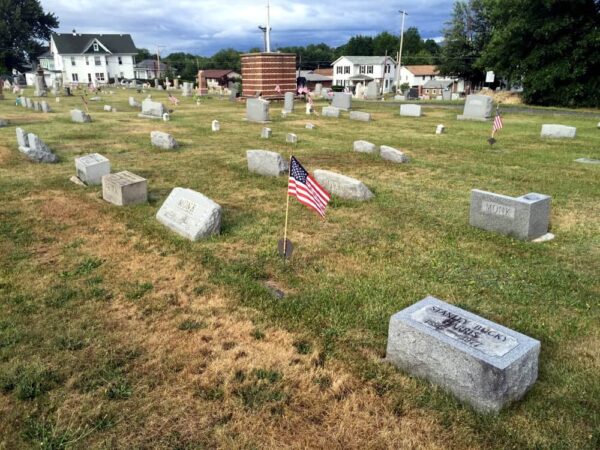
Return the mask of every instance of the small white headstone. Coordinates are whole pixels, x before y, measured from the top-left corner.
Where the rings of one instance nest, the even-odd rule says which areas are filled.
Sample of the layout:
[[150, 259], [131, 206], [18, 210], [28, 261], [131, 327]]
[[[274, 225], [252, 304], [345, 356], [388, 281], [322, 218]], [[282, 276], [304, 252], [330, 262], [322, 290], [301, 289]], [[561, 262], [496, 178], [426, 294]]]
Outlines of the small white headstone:
[[212, 130], [213, 132], [217, 132], [220, 131], [220, 122], [217, 120], [213, 120], [212, 123]]
[[102, 189], [103, 199], [118, 206], [123, 206], [143, 203], [147, 202], [147, 180], [128, 171], [123, 171], [118, 173], [106, 175], [102, 177]]
[[272, 134], [272, 130], [270, 128], [266, 127], [264, 127], [261, 132], [261, 138], [266, 139], [267, 139], [271, 138]]
[[288, 133], [286, 136], [286, 143], [297, 144], [297, 135], [293, 133]]
[[442, 124], [438, 124], [436, 128], [436, 134], [443, 134], [445, 130], [445, 126]]
[[158, 221], [176, 233], [190, 240], [195, 241], [215, 234], [219, 234], [221, 222], [221, 206], [202, 194], [192, 190], [176, 187], [171, 192], [159, 210], [156, 216]]
[[98, 185], [102, 184], [102, 176], [110, 174], [110, 161], [102, 155], [97, 153], [92, 154], [86, 155], [75, 159], [75, 165], [77, 177], [83, 182], [88, 185]]

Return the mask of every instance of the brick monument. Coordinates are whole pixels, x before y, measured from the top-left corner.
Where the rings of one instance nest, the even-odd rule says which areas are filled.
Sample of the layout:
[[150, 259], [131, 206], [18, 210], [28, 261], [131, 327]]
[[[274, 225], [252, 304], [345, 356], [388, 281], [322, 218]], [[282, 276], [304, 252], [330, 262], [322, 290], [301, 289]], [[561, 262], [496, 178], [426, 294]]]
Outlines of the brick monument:
[[264, 53], [250, 53], [241, 55], [243, 97], [255, 97], [259, 91], [264, 99], [283, 99], [285, 92], [296, 92], [297, 87], [296, 78], [296, 55], [293, 53], [280, 53], [266, 52]]

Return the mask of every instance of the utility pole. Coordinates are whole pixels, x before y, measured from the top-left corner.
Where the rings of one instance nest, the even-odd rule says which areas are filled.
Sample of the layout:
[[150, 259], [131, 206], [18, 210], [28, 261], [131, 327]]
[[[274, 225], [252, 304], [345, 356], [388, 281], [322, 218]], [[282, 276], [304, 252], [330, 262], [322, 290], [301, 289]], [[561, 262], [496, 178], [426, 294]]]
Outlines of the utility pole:
[[268, 0], [267, 3], [267, 14], [266, 35], [266, 52], [269, 53], [271, 52], [270, 39], [270, 1]]
[[160, 79], [160, 48], [166, 46], [157, 44], [156, 45], [157, 66], [156, 70], [157, 76], [156, 78]]
[[406, 11], [401, 10], [398, 12], [401, 13], [402, 17], [401, 22], [400, 45], [398, 55], [398, 64], [396, 76], [396, 90], [398, 93], [398, 91], [400, 84], [401, 59], [402, 55], [403, 41], [404, 28], [405, 16], [409, 15], [405, 12]]

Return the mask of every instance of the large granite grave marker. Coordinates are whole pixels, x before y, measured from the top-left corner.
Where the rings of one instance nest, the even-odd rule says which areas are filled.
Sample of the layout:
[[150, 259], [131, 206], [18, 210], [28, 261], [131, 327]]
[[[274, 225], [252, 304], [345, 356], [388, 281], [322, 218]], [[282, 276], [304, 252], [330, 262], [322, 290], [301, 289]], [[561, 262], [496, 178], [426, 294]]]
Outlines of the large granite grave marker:
[[496, 413], [507, 403], [520, 399], [537, 380], [540, 342], [534, 339], [430, 296], [395, 314], [390, 318], [386, 359], [399, 368], [419, 377], [423, 377], [449, 391], [459, 399], [481, 412]]
[[468, 95], [464, 107], [463, 115], [456, 116], [458, 120], [469, 120], [484, 121], [488, 120], [491, 116], [493, 105], [493, 100], [491, 97], [483, 95]]
[[279, 176], [288, 172], [288, 166], [281, 155], [279, 153], [265, 150], [249, 150], [246, 152], [248, 169], [251, 172], [266, 176]]
[[380, 86], [378, 82], [376, 81], [372, 81], [367, 84], [366, 93], [366, 98], [369, 100], [376, 100], [379, 96], [380, 90]]
[[366, 112], [358, 111], [350, 111], [349, 116], [349, 120], [354, 120], [366, 122], [370, 122], [371, 120], [371, 114]]
[[17, 127], [16, 130], [16, 135], [19, 151], [28, 157], [32, 161], [43, 163], [58, 163], [58, 158], [38, 136], [32, 133], [27, 133], [24, 129]]
[[284, 109], [283, 107], [284, 112], [289, 113], [293, 112], [294, 110], [294, 102], [295, 94], [292, 92], [286, 92], [284, 95]]
[[551, 197], [543, 194], [531, 193], [516, 198], [490, 192], [473, 189], [471, 195], [470, 218], [470, 225], [479, 228], [515, 237], [522, 240], [533, 240], [547, 234], [550, 219]]
[[259, 98], [248, 98], [246, 101], [246, 120], [253, 122], [264, 123], [269, 122], [270, 118], [269, 113], [269, 108], [270, 102], [266, 100]]
[[351, 200], [365, 201], [371, 199], [374, 195], [365, 184], [358, 180], [341, 174], [326, 170], [315, 170], [314, 175], [315, 179], [330, 193], [341, 198]]
[[91, 122], [91, 118], [90, 115], [78, 109], [74, 109], [70, 111], [71, 117], [72, 122], [81, 123], [86, 123]]
[[401, 151], [389, 146], [382, 145], [380, 148], [380, 155], [382, 159], [397, 163], [405, 163], [409, 162], [409, 157]]
[[332, 106], [322, 107], [322, 116], [325, 117], [330, 117], [339, 118], [340, 116], [340, 109]]
[[352, 100], [352, 95], [348, 93], [340, 92], [335, 92], [332, 101], [331, 106], [335, 107], [342, 110], [347, 111], [351, 108]]
[[176, 187], [171, 192], [159, 210], [156, 216], [158, 221], [176, 233], [190, 240], [195, 241], [215, 234], [219, 234], [221, 222], [221, 206], [202, 194], [192, 190]]
[[123, 171], [114, 174], [104, 175], [102, 178], [102, 191], [103, 199], [118, 206], [124, 206], [138, 204], [147, 202], [147, 180], [128, 171]]
[[159, 119], [163, 119], [163, 115], [165, 114], [166, 110], [163, 104], [159, 102], [155, 102], [150, 99], [145, 99], [142, 103], [142, 110], [138, 117], [144, 118]]
[[353, 146], [353, 148], [355, 152], [366, 153], [375, 153], [377, 149], [375, 144], [372, 143], [364, 140], [357, 140], [359, 141], [354, 141]]
[[417, 117], [421, 117], [422, 113], [422, 110], [421, 105], [411, 104], [402, 104], [400, 108], [400, 116]]
[[178, 144], [173, 136], [167, 133], [159, 131], [151, 131], [151, 145], [163, 149], [170, 150], [178, 148]]
[[571, 139], [576, 137], [576, 127], [567, 126], [555, 124], [543, 124], [541, 131], [541, 137], [550, 138], [571, 138]]
[[98, 185], [102, 184], [102, 176], [110, 174], [110, 161], [102, 155], [97, 153], [86, 155], [81, 157], [75, 158], [75, 165], [77, 177], [83, 182], [88, 185]]

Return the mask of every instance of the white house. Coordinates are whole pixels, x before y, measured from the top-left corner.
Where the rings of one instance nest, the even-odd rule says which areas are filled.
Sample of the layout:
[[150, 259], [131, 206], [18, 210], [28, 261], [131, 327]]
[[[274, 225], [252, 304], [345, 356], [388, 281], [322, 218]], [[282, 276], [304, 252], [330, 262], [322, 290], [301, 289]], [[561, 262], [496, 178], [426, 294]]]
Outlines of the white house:
[[40, 59], [40, 65], [50, 72], [60, 72], [64, 83], [96, 83], [103, 84], [108, 83], [110, 78], [134, 78], [135, 57], [137, 50], [130, 34], [77, 34], [74, 29], [72, 33], [53, 33], [51, 37], [49, 53], [44, 54]]
[[394, 84], [396, 63], [394, 59], [388, 56], [342, 56], [332, 63], [333, 69], [333, 85], [344, 86], [353, 86], [360, 82], [364, 84], [374, 80], [379, 82], [383, 89], [383, 93], [389, 93]]
[[425, 88], [425, 84], [433, 80], [438, 81], [451, 81], [452, 86], [450, 88], [452, 92], [464, 92], [464, 80], [454, 77], [442, 76], [435, 65], [403, 65], [400, 70], [400, 85], [407, 83], [412, 88], [419, 88], [419, 95], [428, 94], [436, 94], [436, 92], [425, 92], [426, 89], [440, 89], [437, 85]]

